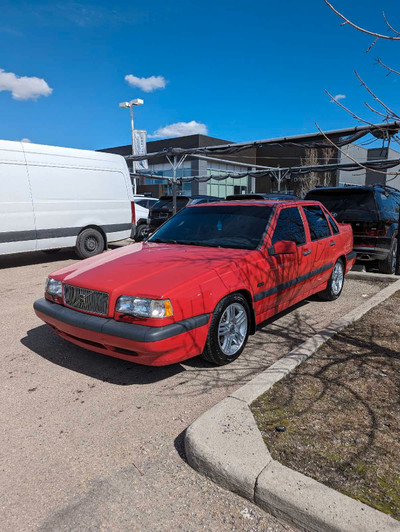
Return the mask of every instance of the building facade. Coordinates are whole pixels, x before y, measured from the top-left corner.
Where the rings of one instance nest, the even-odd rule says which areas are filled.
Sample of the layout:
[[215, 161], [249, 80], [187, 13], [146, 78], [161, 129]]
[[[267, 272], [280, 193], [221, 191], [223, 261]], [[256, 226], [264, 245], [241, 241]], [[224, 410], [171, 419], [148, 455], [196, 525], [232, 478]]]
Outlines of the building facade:
[[[177, 177], [209, 177], [209, 181], [203, 182], [195, 180], [179, 183], [178, 192], [187, 195], [210, 195], [223, 198], [230, 194], [257, 192], [280, 192], [294, 193], [303, 197], [307, 191], [318, 185], [329, 186], [337, 186], [347, 184], [366, 184], [381, 183], [400, 188], [400, 178], [392, 175], [400, 166], [382, 173], [371, 170], [360, 169], [349, 171], [338, 169], [303, 175], [285, 169], [293, 167], [355, 162], [362, 162], [379, 159], [383, 160], [400, 158], [400, 153], [390, 148], [368, 148], [350, 143], [339, 150], [330, 144], [323, 146], [324, 138], [319, 134], [315, 134], [288, 137], [277, 142], [249, 147], [231, 155], [204, 156], [191, 154], [187, 156], [177, 171]], [[171, 165], [163, 155], [149, 160], [149, 169], [147, 173], [156, 177], [140, 177], [137, 181], [137, 192], [149, 194], [155, 197], [172, 193], [170, 178], [174, 175]], [[147, 153], [156, 153], [168, 148], [178, 147], [184, 149], [226, 145], [233, 143], [228, 140], [198, 134], [181, 137], [147, 142]], [[253, 177], [247, 176], [239, 178], [229, 177], [220, 180], [215, 178], [259, 169], [272, 166], [276, 170], [273, 175]], [[100, 150], [125, 156], [132, 153], [131, 144]], [[331, 140], [336, 144], [343, 138], [343, 132], [330, 135]], [[312, 147], [315, 142], [319, 143], [319, 147]], [[277, 175], [283, 178], [278, 180]]]

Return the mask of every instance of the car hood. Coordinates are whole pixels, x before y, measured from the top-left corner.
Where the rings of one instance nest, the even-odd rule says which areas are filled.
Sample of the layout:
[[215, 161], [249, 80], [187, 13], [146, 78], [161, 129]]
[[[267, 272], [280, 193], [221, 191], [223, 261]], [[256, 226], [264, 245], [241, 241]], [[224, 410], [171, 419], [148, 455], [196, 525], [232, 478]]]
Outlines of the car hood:
[[231, 265], [237, 267], [239, 261], [245, 260], [252, 251], [182, 245], [150, 243], [137, 243], [73, 264], [55, 272], [51, 276], [71, 285], [113, 293], [155, 298], [169, 297], [178, 287], [181, 293], [187, 284], [191, 283], [195, 280], [197, 285], [206, 280], [219, 275], [217, 271], [222, 271]]

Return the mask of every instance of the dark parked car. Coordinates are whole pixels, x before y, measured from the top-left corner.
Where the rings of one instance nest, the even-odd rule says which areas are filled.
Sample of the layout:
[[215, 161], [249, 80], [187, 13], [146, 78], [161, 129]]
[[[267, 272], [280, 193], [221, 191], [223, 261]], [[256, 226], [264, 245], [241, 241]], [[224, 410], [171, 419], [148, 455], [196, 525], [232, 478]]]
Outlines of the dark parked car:
[[[169, 195], [167, 196], [161, 196], [159, 200], [150, 208], [148, 224], [149, 224], [149, 232], [153, 231], [161, 225], [173, 215], [173, 197]], [[221, 201], [221, 198], [212, 196], [202, 195], [183, 196], [179, 195], [176, 199], [176, 210], [177, 212], [190, 205], [214, 202], [217, 201]]]
[[228, 195], [226, 198], [227, 201], [246, 200], [260, 199], [261, 200], [269, 199], [274, 200], [300, 200], [300, 198], [296, 196], [291, 194], [281, 193], [249, 193], [247, 194], [238, 194]]
[[380, 185], [367, 186], [323, 187], [314, 189], [307, 193], [305, 199], [321, 201], [335, 217], [338, 222], [350, 223], [353, 229], [354, 241], [354, 249], [357, 254], [357, 259], [362, 262], [377, 261], [380, 273], [394, 273], [396, 265], [398, 222], [399, 215], [400, 191], [391, 187]]

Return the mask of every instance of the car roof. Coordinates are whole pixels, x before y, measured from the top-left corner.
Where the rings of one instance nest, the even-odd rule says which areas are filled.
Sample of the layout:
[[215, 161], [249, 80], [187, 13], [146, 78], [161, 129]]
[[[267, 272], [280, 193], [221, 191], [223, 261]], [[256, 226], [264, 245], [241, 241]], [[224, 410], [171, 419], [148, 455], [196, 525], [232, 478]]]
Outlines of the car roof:
[[205, 204], [191, 205], [187, 207], [216, 207], [222, 205], [231, 206], [235, 205], [239, 207], [246, 206], [269, 206], [284, 205], [285, 207], [289, 205], [304, 205], [316, 204], [320, 205], [320, 202], [313, 200], [307, 200], [299, 199], [287, 200], [283, 201], [278, 199], [250, 199], [246, 200], [224, 200]]

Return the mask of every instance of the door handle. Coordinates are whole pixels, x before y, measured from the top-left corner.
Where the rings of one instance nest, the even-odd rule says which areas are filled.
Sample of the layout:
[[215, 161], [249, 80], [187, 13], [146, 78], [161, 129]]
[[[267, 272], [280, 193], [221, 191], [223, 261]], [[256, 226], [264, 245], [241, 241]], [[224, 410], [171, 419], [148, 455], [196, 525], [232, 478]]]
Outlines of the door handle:
[[311, 254], [311, 249], [308, 250], [304, 251], [303, 252], [303, 256], [307, 256], [307, 255]]
[[332, 241], [328, 244], [331, 246], [334, 246], [336, 243], [336, 241]]

